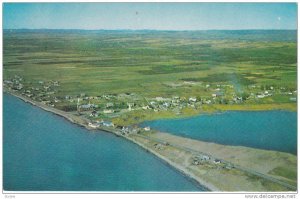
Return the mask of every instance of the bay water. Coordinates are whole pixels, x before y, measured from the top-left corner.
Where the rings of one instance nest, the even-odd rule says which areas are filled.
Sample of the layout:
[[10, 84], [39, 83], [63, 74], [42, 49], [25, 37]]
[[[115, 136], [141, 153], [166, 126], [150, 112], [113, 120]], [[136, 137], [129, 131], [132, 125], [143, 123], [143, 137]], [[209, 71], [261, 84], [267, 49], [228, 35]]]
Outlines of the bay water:
[[92, 132], [71, 123], [65, 119], [24, 102], [16, 97], [4, 93], [3, 98], [3, 185], [4, 190], [9, 191], [203, 191], [205, 189], [195, 182], [188, 178], [169, 166], [153, 155], [147, 152], [138, 146], [122, 138], [106, 132], [98, 131]]
[[192, 117], [179, 119], [169, 119], [149, 121], [142, 123], [141, 126], [149, 126], [160, 131], [194, 139], [227, 145], [244, 146], [262, 149], [272, 150], [286, 152], [294, 154], [297, 154], [297, 112], [277, 110], [273, 110], [271, 111], [229, 111], [221, 113], [211, 114], [204, 114]]

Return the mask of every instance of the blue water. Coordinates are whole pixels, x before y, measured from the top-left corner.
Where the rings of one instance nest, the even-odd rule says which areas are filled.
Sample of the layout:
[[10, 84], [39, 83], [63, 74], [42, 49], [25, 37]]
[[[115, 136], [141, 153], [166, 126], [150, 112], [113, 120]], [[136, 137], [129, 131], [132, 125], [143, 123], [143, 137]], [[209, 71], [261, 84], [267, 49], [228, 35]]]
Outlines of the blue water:
[[3, 157], [3, 166], [4, 190], [15, 191], [202, 191], [204, 189], [151, 154], [146, 152], [136, 145], [128, 141], [109, 133], [103, 132], [92, 133], [83, 128], [77, 126], [60, 117], [42, 110], [26, 103], [12, 96], [4, 94], [3, 98], [4, 102], [3, 122], [4, 126]]
[[168, 132], [177, 135], [205, 141], [218, 143], [228, 145], [234, 145], [245, 146], [263, 149], [281, 151], [296, 154], [297, 152], [297, 112], [281, 111], [275, 110], [277, 111], [230, 111], [219, 114], [210, 114], [181, 119], [176, 119], [160, 120], [144, 122], [141, 126], [150, 126], [155, 129], [165, 132]]

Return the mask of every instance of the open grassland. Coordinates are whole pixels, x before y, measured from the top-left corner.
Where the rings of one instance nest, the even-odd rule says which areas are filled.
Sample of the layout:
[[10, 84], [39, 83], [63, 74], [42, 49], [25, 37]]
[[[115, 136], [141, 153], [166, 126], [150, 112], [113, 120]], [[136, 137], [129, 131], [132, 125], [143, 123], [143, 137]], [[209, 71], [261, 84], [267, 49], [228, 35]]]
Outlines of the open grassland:
[[[17, 75], [23, 78], [24, 88], [37, 88], [41, 87], [39, 82], [58, 81], [59, 85], [52, 97], [63, 98], [67, 95], [75, 98], [83, 93], [88, 96], [117, 95], [123, 93], [134, 93], [145, 98], [163, 97], [168, 98], [178, 96], [185, 100], [193, 96], [204, 105], [197, 109], [192, 110], [188, 108], [183, 109], [179, 114], [190, 115], [204, 111], [209, 112], [215, 110], [249, 110], [253, 109], [258, 110], [272, 109], [278, 107], [290, 110], [296, 110], [297, 66], [297, 54], [296, 31], [272, 31], [161, 31], [118, 31], [34, 30], [4, 30], [3, 63], [3, 70], [4, 80], [10, 79]], [[159, 111], [156, 118], [173, 115], [174, 111]], [[268, 90], [272, 91], [272, 95], [259, 99], [255, 96]], [[213, 94], [217, 88], [221, 88], [222, 95], [211, 100]], [[65, 107], [66, 102], [57, 102], [55, 107]], [[147, 104], [142, 101], [141, 106]], [[140, 113], [127, 113], [132, 115]], [[149, 115], [144, 119], [149, 119]]]

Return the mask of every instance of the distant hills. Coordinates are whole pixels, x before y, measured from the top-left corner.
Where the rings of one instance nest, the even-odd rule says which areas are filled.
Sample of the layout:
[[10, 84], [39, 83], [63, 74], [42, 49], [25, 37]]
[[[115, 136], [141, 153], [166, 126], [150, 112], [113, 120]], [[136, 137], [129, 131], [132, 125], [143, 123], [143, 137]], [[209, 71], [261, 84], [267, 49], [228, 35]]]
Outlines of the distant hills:
[[54, 34], [109, 34], [113, 35], [126, 34], [147, 35], [152, 36], [167, 37], [171, 38], [175, 36], [177, 38], [179, 36], [185, 38], [201, 39], [208, 40], [212, 39], [217, 40], [224, 39], [241, 40], [245, 40], [254, 41], [252, 40], [261, 41], [290, 41], [297, 42], [297, 30], [189, 30], [185, 31], [169, 30], [152, 30], [148, 29], [142, 30], [131, 30], [127, 29], [111, 30], [95, 30], [73, 29], [4, 29], [3, 32], [5, 34], [31, 33]]

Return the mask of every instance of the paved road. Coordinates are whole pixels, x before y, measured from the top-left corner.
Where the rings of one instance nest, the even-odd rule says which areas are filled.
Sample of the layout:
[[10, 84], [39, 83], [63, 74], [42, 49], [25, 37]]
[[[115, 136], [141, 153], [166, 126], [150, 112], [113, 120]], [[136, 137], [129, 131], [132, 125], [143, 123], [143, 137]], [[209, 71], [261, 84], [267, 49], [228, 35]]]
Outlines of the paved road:
[[294, 191], [298, 190], [297, 189], [297, 187], [289, 184], [285, 182], [279, 180], [275, 178], [265, 174], [257, 172], [253, 170], [243, 167], [239, 165], [233, 164], [231, 162], [215, 157], [214, 157], [209, 154], [204, 153], [200, 151], [194, 150], [193, 149], [182, 146], [168, 142], [165, 141], [160, 139], [142, 135], [138, 134], [133, 135], [139, 137], [146, 139], [163, 144], [168, 143], [169, 145], [179, 149], [187, 151], [192, 153], [196, 155], [204, 155], [209, 157], [212, 159], [217, 159], [226, 164], [230, 164], [231, 165], [235, 168], [241, 171], [257, 176], [270, 181], [281, 185], [285, 187]]

